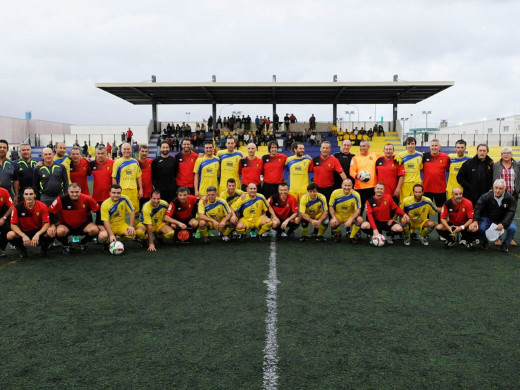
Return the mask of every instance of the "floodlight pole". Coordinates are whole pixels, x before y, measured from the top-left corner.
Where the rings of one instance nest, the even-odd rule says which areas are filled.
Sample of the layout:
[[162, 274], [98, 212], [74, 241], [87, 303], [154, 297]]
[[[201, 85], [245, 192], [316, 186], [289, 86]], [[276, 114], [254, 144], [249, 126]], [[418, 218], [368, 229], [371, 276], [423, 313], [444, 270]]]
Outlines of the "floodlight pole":
[[[153, 133], [160, 133], [160, 129], [158, 132], [157, 110], [157, 107], [156, 100], [154, 99], [152, 99], [152, 113], [153, 129]], [[152, 83], [156, 83], [156, 76], [154, 75], [151, 76], [152, 82]]]
[[[333, 104], [333, 126], [337, 126], [337, 104], [335, 101]], [[338, 82], [337, 75], [333, 75], [333, 82]]]
[[[216, 130], [217, 126], [217, 119], [216, 115], [217, 109], [216, 101], [213, 101], [212, 104], [212, 118], [213, 116], [212, 130], [213, 132]], [[212, 82], [216, 82], [216, 75], [212, 75]]]

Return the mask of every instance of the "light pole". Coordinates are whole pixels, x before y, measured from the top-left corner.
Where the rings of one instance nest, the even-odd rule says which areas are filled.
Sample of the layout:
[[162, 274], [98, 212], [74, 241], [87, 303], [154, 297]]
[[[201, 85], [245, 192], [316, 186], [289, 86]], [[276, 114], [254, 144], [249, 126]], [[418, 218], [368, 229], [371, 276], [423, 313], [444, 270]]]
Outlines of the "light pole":
[[351, 104], [347, 104], [347, 106], [351, 106], [355, 108], [356, 108], [358, 116], [357, 121], [359, 125], [360, 117], [359, 108], [355, 105]]
[[400, 118], [403, 124], [401, 144], [402, 142], [403, 144], [405, 132], [405, 125], [406, 121], [407, 121], [411, 118], [407, 117], [405, 118]]
[[187, 115], [187, 122], [189, 122], [189, 115], [192, 113], [189, 112], [184, 113]]
[[241, 115], [242, 113], [242, 111], [233, 111], [232, 113], [233, 117], [235, 115]]
[[[352, 132], [353, 128], [351, 120], [351, 115], [355, 113], [354, 111], [345, 111], [344, 110], [345, 114], [349, 115], [349, 122], [351, 126], [351, 129], [350, 129]], [[358, 116], [358, 120], [359, 122], [359, 118]]]
[[220, 108], [219, 113], [219, 118], [221, 115], [222, 109], [229, 106], [231, 106], [234, 104], [226, 104], [228, 105], [224, 105]]
[[422, 111], [422, 114], [424, 114], [426, 118], [425, 123], [426, 123], [425, 128], [427, 131], [428, 125], [427, 127], [428, 121], [427, 123], [428, 117], [428, 115], [432, 113], [431, 111]]
[[506, 118], [501, 117], [503, 118], [497, 118], [497, 121], [499, 121], [499, 132], [498, 130], [499, 138], [499, 145], [501, 145], [501, 122]]

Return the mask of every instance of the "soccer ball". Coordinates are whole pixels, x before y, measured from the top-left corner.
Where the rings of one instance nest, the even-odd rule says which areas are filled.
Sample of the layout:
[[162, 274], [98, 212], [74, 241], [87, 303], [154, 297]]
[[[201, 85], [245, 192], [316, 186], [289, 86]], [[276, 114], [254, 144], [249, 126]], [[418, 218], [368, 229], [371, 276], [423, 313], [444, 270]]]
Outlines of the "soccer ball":
[[361, 171], [359, 174], [359, 180], [362, 182], [368, 182], [370, 180], [371, 176], [369, 172], [365, 171]]
[[122, 242], [118, 241], [115, 241], [111, 243], [109, 247], [109, 252], [114, 255], [121, 255], [124, 251], [124, 246]]
[[372, 242], [374, 246], [380, 247], [384, 245], [386, 241], [385, 237], [381, 234], [377, 235], [372, 238]]

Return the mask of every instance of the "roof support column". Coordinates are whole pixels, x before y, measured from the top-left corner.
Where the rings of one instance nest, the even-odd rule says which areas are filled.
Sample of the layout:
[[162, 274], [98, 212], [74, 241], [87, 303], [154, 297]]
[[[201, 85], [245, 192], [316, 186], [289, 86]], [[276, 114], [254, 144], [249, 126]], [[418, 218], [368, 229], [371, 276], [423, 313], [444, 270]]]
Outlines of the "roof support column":
[[272, 108], [272, 117], [273, 127], [273, 131], [277, 131], [278, 129], [278, 125], [277, 121], [275, 124], [276, 112], [276, 103], [273, 103]]
[[392, 127], [392, 131], [395, 132], [396, 130], [397, 116], [398, 110], [397, 106], [397, 102], [398, 101], [394, 100], [393, 105], [393, 114]]
[[154, 99], [152, 102], [152, 113], [153, 129], [153, 133], [160, 133], [160, 131], [158, 131], [157, 112], [157, 105]]
[[337, 125], [337, 103], [333, 103], [333, 125]]
[[213, 102], [212, 105], [212, 116], [213, 118], [212, 129], [207, 129], [210, 130], [215, 131], [217, 124], [216, 126], [217, 119], [216, 114], [217, 106], [215, 102]]

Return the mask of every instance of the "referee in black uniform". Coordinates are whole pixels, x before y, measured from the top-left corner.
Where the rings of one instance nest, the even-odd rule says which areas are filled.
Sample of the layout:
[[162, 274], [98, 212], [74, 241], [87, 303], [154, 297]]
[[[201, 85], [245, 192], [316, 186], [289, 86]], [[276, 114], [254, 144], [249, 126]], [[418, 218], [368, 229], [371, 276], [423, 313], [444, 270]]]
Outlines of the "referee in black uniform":
[[19, 201], [23, 200], [23, 193], [25, 188], [33, 185], [34, 170], [36, 166], [37, 162], [31, 159], [31, 148], [29, 144], [21, 144], [19, 150], [21, 158], [15, 162], [15, 180], [13, 184], [14, 188], [15, 197], [14, 201], [15, 205]]
[[54, 154], [50, 148], [44, 148], [42, 152], [43, 162], [43, 166], [37, 166], [34, 170], [33, 183], [33, 187], [39, 200], [48, 206], [50, 206], [59, 195], [67, 194], [68, 188], [68, 177], [66, 168], [61, 164], [53, 161]]
[[[348, 140], [343, 140], [340, 151], [334, 154], [334, 157], [336, 157], [340, 163], [340, 164], [343, 169], [345, 174], [352, 182], [352, 189], [355, 183], [355, 178], [352, 178], [349, 174], [351, 161], [354, 156], [350, 151], [352, 145], [351, 141], [347, 139]], [[339, 174], [335, 173], [335, 183], [334, 188], [340, 188], [343, 180]]]

